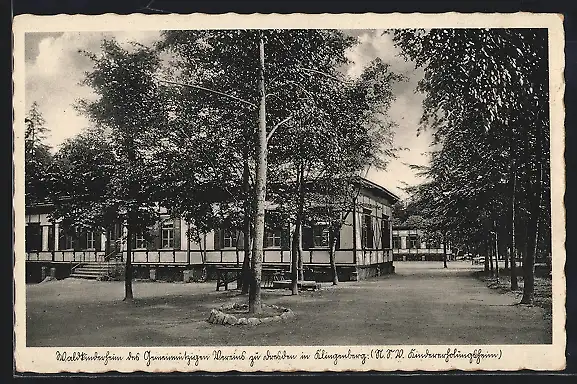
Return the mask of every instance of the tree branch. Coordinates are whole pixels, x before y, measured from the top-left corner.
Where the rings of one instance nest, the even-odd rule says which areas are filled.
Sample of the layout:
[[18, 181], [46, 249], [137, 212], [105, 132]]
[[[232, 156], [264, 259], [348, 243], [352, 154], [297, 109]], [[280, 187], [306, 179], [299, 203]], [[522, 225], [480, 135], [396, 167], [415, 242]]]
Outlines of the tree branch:
[[323, 76], [345, 84], [349, 83], [351, 83], [347, 81], [333, 76], [323, 72], [316, 70], [304, 67], [300, 67], [301, 70], [308, 72], [310, 72], [322, 75]]
[[161, 82], [180, 86], [184, 87], [188, 87], [197, 89], [202, 90], [220, 95], [226, 97], [230, 98], [237, 101], [241, 102], [255, 108], [257, 107], [256, 104], [250, 102], [232, 95], [215, 90], [195, 85], [185, 83], [181, 83], [167, 80], [163, 79], [157, 79]]
[[276, 131], [278, 127], [294, 118], [293, 114], [292, 116], [291, 114], [290, 116], [286, 118], [274, 126], [268, 134], [266, 138], [267, 142], [268, 142], [273, 135], [275, 131]]

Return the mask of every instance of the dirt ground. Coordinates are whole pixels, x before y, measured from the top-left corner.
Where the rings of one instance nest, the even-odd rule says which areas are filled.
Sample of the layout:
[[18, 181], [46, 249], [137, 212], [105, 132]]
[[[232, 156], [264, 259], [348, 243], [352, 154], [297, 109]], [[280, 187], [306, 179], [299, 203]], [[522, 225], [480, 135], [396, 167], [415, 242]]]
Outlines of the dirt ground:
[[396, 274], [359, 282], [340, 283], [336, 288], [325, 284], [321, 291], [303, 292], [298, 296], [290, 296], [289, 291], [264, 290], [263, 302], [289, 307], [296, 313], [296, 318], [282, 322], [267, 323], [254, 327], [213, 325], [206, 322], [211, 309], [233, 300], [246, 302], [247, 298], [236, 291], [215, 292], [215, 282], [189, 283], [134, 282], [135, 302], [123, 303], [123, 282], [104, 282], [70, 279], [26, 286], [27, 346], [86, 346], [103, 347], [160, 346], [301, 345], [506, 344], [551, 344], [551, 323], [545, 320], [543, 308], [519, 305], [514, 293], [504, 293], [487, 288], [486, 283], [472, 276], [483, 266], [473, 266], [468, 262], [449, 262], [449, 269], [443, 269], [441, 262], [395, 262]]

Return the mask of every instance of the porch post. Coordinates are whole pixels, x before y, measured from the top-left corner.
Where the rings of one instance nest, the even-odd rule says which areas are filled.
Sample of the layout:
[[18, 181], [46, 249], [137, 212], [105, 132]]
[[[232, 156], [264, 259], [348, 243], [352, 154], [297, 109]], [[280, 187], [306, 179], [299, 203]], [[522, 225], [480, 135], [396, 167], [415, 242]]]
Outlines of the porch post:
[[48, 241], [49, 243], [48, 235], [48, 231], [49, 227], [47, 226], [41, 226], [42, 245], [41, 250], [44, 251], [48, 251]]

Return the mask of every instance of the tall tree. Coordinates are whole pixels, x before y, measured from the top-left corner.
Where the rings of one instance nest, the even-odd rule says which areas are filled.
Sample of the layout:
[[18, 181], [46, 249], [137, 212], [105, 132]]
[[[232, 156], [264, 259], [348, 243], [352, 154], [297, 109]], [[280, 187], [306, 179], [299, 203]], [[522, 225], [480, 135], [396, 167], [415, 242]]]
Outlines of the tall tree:
[[[93, 158], [88, 158], [77, 151], [79, 157], [73, 159], [68, 153], [61, 153], [62, 157], [72, 159], [67, 163], [76, 170], [76, 174], [93, 169], [97, 173], [108, 175], [105, 179], [95, 177], [100, 186], [97, 190], [73, 191], [57, 201], [57, 211], [61, 216], [69, 217], [73, 214], [78, 217], [75, 221], [91, 218], [107, 227], [115, 223], [125, 223], [127, 231], [125, 239], [126, 247], [125, 301], [133, 300], [132, 281], [132, 244], [137, 232], [147, 232], [147, 228], [158, 219], [157, 188], [155, 178], [163, 171], [161, 162], [154, 162], [155, 146], [163, 141], [163, 130], [169, 118], [166, 104], [154, 77], [161, 63], [155, 51], [135, 43], [126, 49], [113, 40], [103, 40], [101, 53], [84, 52], [93, 62], [93, 69], [87, 73], [84, 83], [92, 88], [98, 98], [79, 100], [78, 110], [87, 116], [105, 139], [113, 160], [95, 163]], [[67, 146], [92, 148], [93, 144], [83, 138]], [[59, 195], [64, 195], [67, 190], [64, 183], [56, 183], [61, 189]], [[59, 177], [64, 180], [67, 176], [60, 173]]]
[[[268, 161], [268, 153], [273, 151], [275, 137], [295, 127], [313, 132], [322, 114], [317, 99], [329, 87], [335, 87], [330, 83], [343, 75], [335, 70], [346, 62], [345, 50], [356, 41], [339, 32], [330, 30], [269, 30], [263, 31], [235, 30], [231, 31], [171, 31], [165, 33], [159, 49], [177, 54], [177, 66], [171, 80], [165, 80], [180, 86], [187, 95], [186, 101], [187, 109], [178, 111], [177, 118], [188, 116], [183, 122], [190, 119], [201, 119], [208, 131], [220, 132], [215, 123], [217, 119], [205, 118], [215, 114], [223, 117], [219, 123], [229, 131], [221, 136], [222, 144], [221, 152], [230, 151], [227, 164], [235, 163], [236, 166], [223, 168], [238, 170], [236, 177], [232, 178], [234, 186], [233, 199], [238, 202], [247, 199], [259, 202], [266, 180], [256, 186], [257, 174], [261, 176], [273, 168], [282, 167], [284, 163]], [[260, 230], [263, 222], [261, 206], [245, 204], [245, 217], [251, 214], [254, 233], [252, 259], [258, 264], [261, 252]], [[250, 171], [250, 188], [246, 188], [246, 178], [242, 176], [247, 167]], [[263, 108], [266, 128], [266, 143], [262, 142]], [[249, 296], [249, 304], [257, 301], [257, 292]], [[253, 284], [258, 275], [253, 269]], [[258, 311], [258, 306], [250, 305], [251, 310]], [[250, 148], [250, 156], [246, 156], [246, 148]], [[267, 93], [262, 95], [263, 86]], [[260, 81], [264, 72], [264, 82]]]
[[46, 181], [47, 172], [50, 165], [52, 156], [50, 152], [50, 148], [45, 142], [48, 131], [43, 117], [39, 109], [39, 105], [34, 101], [25, 119], [25, 200], [26, 204], [32, 204], [41, 202], [47, 198]]
[[[467, 219], [470, 226], [482, 232], [486, 240], [491, 230], [491, 222], [497, 221], [514, 207], [512, 220], [523, 223], [521, 228], [526, 229], [527, 250], [524, 254], [524, 286], [523, 303], [532, 303], [535, 253], [539, 252], [537, 244], [541, 211], [545, 211], [546, 222], [550, 222], [550, 210], [540, 204], [549, 194], [547, 163], [549, 156], [548, 135], [549, 129], [547, 39], [546, 31], [529, 29], [434, 29], [430, 30], [399, 30], [393, 32], [395, 44], [402, 49], [403, 54], [425, 70], [425, 76], [417, 89], [426, 94], [421, 126], [434, 128], [434, 138], [442, 147], [434, 156], [429, 176], [440, 181], [442, 175], [450, 173], [446, 183], [440, 184], [441, 191], [451, 197], [454, 208], [452, 224], [455, 225], [472, 214], [478, 217], [476, 221]], [[511, 224], [511, 236], [516, 237], [520, 226]], [[507, 188], [512, 174], [515, 188]], [[518, 249], [520, 241], [512, 241]], [[438, 213], [448, 213], [445, 208]]]

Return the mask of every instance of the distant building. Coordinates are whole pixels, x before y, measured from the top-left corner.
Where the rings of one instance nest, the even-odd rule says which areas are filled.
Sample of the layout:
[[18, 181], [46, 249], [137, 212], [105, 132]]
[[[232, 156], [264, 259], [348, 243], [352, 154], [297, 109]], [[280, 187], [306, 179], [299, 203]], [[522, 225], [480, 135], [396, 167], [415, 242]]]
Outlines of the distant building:
[[[27, 273], [30, 281], [38, 280], [40, 268], [57, 268], [59, 277], [65, 277], [85, 263], [101, 263], [112, 258], [125, 259], [127, 250], [126, 243], [126, 227], [120, 223], [111, 228], [94, 231], [81, 231], [63, 227], [57, 222], [50, 221], [49, 215], [52, 209], [51, 205], [34, 205], [26, 208], [25, 244]], [[347, 214], [337, 239], [335, 257], [340, 280], [357, 280], [393, 271], [393, 252], [391, 248], [392, 230], [392, 206], [399, 198], [385, 188], [365, 179], [358, 179], [359, 193]], [[161, 220], [152, 227], [148, 241], [143, 234], [137, 235], [132, 244], [132, 260], [135, 270], [135, 276], [147, 276], [148, 270], [171, 268], [172, 275], [181, 276], [183, 270], [192, 269], [196, 273], [209, 273], [217, 266], [235, 266], [242, 265], [244, 255], [241, 232], [224, 229], [212, 231], [202, 236], [200, 243], [190, 240], [187, 235], [188, 223], [183, 219], [173, 219], [161, 214]], [[328, 227], [325, 223], [315, 223], [302, 229], [303, 262], [305, 269], [323, 272], [326, 276], [329, 270]], [[269, 266], [290, 269], [290, 238], [292, 229], [288, 224], [284, 230], [266, 231], [263, 264]]]
[[[392, 245], [393, 259], [396, 261], [443, 261], [443, 245], [441, 241], [429, 240], [422, 230], [404, 226], [394, 226], [392, 230]], [[447, 245], [447, 251], [448, 259], [451, 259], [451, 249]]]

